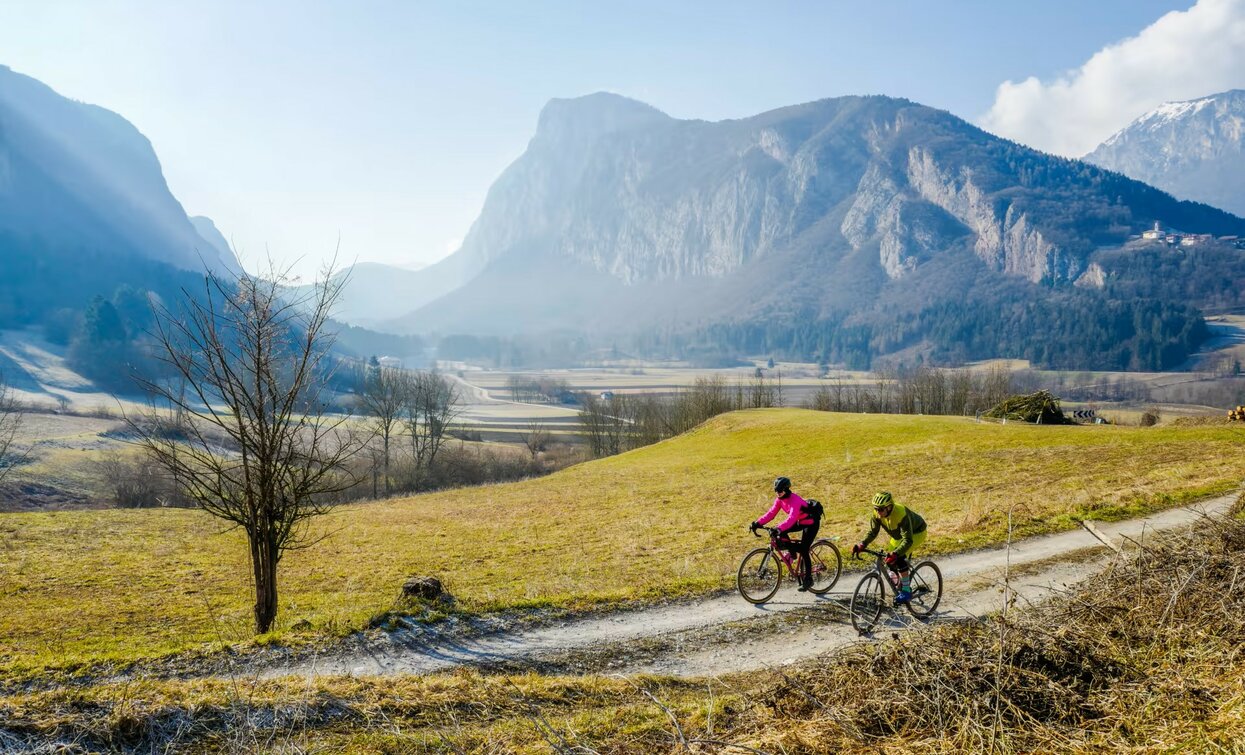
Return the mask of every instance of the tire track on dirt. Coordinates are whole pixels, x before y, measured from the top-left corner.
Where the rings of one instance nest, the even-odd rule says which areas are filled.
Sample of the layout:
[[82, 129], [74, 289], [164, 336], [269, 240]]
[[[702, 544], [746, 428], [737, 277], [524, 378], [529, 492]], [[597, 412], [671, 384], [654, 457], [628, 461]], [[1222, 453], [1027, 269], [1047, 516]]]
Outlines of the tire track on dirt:
[[[774, 601], [759, 607], [748, 604], [735, 593], [474, 636], [431, 630], [391, 632], [380, 637], [362, 634], [338, 649], [318, 656], [271, 666], [261, 672], [264, 677], [282, 676], [423, 674], [465, 666], [585, 671], [647, 672], [695, 676], [743, 671], [796, 661], [860, 639], [847, 621], [846, 607], [860, 574], [846, 571], [830, 594], [820, 597], [797, 592], [788, 581]], [[1010, 593], [1018, 603], [1037, 602], [1093, 574], [1112, 553], [1084, 529], [1020, 540], [1011, 545], [951, 555], [937, 559], [944, 576], [945, 596], [933, 622], [968, 620], [1002, 609], [1001, 582], [1005, 568], [1011, 572]], [[1206, 516], [1226, 512], [1238, 495], [1234, 493], [1187, 506], [1166, 510], [1147, 517], [1097, 525], [1097, 530], [1116, 542], [1140, 542], [1151, 534], [1193, 525]], [[926, 626], [898, 612], [875, 633], [882, 634]]]

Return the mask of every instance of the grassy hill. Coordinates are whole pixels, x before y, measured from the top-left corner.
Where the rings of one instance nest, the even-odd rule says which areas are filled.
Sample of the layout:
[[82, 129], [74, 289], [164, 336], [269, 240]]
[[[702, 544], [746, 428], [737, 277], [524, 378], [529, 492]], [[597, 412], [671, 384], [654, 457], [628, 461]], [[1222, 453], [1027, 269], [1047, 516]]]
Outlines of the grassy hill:
[[[720, 416], [688, 434], [620, 456], [584, 464], [541, 479], [340, 508], [319, 522], [324, 540], [283, 560], [278, 638], [308, 638], [290, 629], [299, 620], [310, 621], [312, 636], [341, 634], [365, 626], [369, 617], [392, 607], [402, 581], [414, 573], [443, 577], [464, 610], [476, 612], [537, 607], [576, 609], [712, 591], [729, 586], [738, 558], [757, 543], [745, 528], [767, 506], [770, 481], [778, 473], [793, 477], [796, 491], [827, 504], [823, 533], [852, 541], [864, 528], [868, 498], [883, 487], [923, 514], [931, 525], [930, 551], [943, 552], [982, 545], [1005, 537], [1007, 507], [1013, 507], [1019, 533], [1034, 533], [1075, 526], [1077, 517], [1122, 517], [1231, 489], [1245, 476], [1244, 432], [1229, 426], [1135, 428], [998, 425], [957, 418], [836, 414], [776, 408]], [[195, 648], [205, 643], [249, 639], [250, 583], [242, 537], [201, 512], [182, 510], [110, 510], [6, 515], [0, 519], [0, 670], [11, 674], [113, 660], [134, 660]]]

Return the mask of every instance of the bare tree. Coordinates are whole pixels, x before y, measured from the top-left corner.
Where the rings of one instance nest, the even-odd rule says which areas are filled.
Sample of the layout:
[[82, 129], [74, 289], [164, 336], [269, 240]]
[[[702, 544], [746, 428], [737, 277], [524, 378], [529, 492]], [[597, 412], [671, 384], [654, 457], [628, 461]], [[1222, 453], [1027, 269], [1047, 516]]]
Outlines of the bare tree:
[[[136, 439], [172, 476], [186, 496], [208, 512], [244, 529], [248, 538], [255, 590], [254, 620], [256, 633], [269, 632], [278, 611], [277, 567], [285, 551], [310, 544], [309, 519], [325, 512], [335, 496], [358, 482], [346, 465], [364, 443], [349, 430], [348, 415], [330, 416], [321, 395], [334, 365], [328, 353], [334, 337], [326, 329], [331, 309], [339, 297], [343, 281], [333, 281], [331, 267], [325, 270], [306, 294], [291, 298], [285, 272], [273, 270], [268, 278], [205, 276], [203, 293], [187, 296], [178, 311], [158, 308], [154, 334], [158, 356], [175, 378], [166, 382], [143, 381], [155, 399], [150, 414], [125, 418]], [[185, 422], [169, 433], [168, 409]]]
[[630, 418], [632, 414], [633, 402], [622, 394], [616, 394], [607, 399], [601, 399], [589, 392], [581, 396], [580, 401], [579, 422], [581, 431], [588, 443], [593, 457], [603, 457], [620, 453], [628, 448], [628, 439], [632, 425]]
[[391, 458], [391, 437], [402, 428], [402, 417], [410, 402], [415, 384], [413, 377], [408, 371], [394, 368], [379, 367], [370, 369], [360, 401], [363, 408], [375, 421], [375, 429], [382, 442], [382, 458], [385, 495], [391, 492], [390, 462]]
[[12, 469], [23, 462], [29, 456], [30, 450], [20, 451], [17, 444], [17, 435], [22, 425], [24, 417], [20, 405], [9, 386], [2, 373], [0, 373], [0, 483], [2, 483]]
[[140, 449], [136, 455], [124, 455], [117, 451], [107, 452], [99, 459], [90, 464], [101, 487], [110, 493], [113, 504], [120, 508], [138, 508], [185, 505], [175, 483], [166, 468], [150, 457], [149, 453]]
[[540, 452], [544, 451], [550, 439], [550, 434], [543, 424], [538, 422], [532, 422], [527, 427], [527, 431], [523, 436], [523, 441], [529, 452], [533, 461], [536, 460]]
[[404, 411], [404, 422], [411, 439], [416, 475], [430, 469], [445, 440], [450, 425], [460, 412], [459, 404], [460, 398], [458, 388], [451, 380], [436, 372], [419, 372], [414, 375]]

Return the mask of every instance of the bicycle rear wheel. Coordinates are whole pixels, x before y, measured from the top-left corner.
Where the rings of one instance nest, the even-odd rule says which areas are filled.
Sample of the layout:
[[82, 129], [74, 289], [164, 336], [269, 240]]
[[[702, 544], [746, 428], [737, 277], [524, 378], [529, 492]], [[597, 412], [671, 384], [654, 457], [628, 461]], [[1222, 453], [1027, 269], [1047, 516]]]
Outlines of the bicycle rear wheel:
[[912, 597], [907, 606], [910, 613], [917, 618], [924, 619], [932, 615], [940, 603], [943, 588], [941, 571], [933, 561], [926, 561], [918, 564], [914, 567], [911, 576]]
[[836, 584], [841, 574], [842, 558], [837, 546], [829, 540], [818, 540], [812, 544], [809, 551], [812, 570], [812, 586], [809, 591], [817, 595], [824, 595]]
[[880, 616], [885, 600], [885, 591], [880, 577], [875, 570], [867, 574], [861, 579], [856, 588], [851, 601], [849, 610], [853, 626], [859, 634], [866, 634], [872, 629]]
[[769, 548], [757, 548], [746, 555], [741, 562], [737, 575], [737, 587], [742, 597], [751, 604], [761, 604], [772, 598], [779, 588], [782, 573], [780, 561]]

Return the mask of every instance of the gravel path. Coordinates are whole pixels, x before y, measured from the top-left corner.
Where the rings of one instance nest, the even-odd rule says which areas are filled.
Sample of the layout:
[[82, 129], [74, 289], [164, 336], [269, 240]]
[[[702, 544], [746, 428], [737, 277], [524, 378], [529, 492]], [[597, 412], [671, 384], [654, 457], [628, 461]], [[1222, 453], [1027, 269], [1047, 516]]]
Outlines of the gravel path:
[[[729, 673], [793, 662], [861, 639], [847, 621], [846, 607], [859, 576], [846, 572], [830, 594], [820, 598], [797, 592], [789, 582], [769, 604], [752, 607], [735, 593], [555, 623], [543, 626], [469, 636], [449, 631], [393, 632], [380, 638], [360, 636], [354, 643], [322, 656], [267, 668], [263, 675], [373, 675], [427, 673], [462, 666], [475, 666], [573, 672], [608, 671], [627, 673], [649, 672], [693, 676]], [[944, 576], [945, 596], [932, 622], [966, 620], [1001, 609], [1003, 599], [1002, 576], [1009, 569], [1012, 593], [1020, 605], [1041, 600], [1094, 573], [1113, 554], [1084, 529], [1017, 541], [1008, 549], [1002, 547], [952, 555], [937, 560]], [[1192, 525], [1205, 515], [1225, 512], [1235, 499], [1235, 493], [1135, 520], [1096, 524], [1098, 530], [1114, 542], [1139, 541], [1155, 532]], [[877, 632], [883, 634], [925, 626], [904, 613], [896, 615]]]

